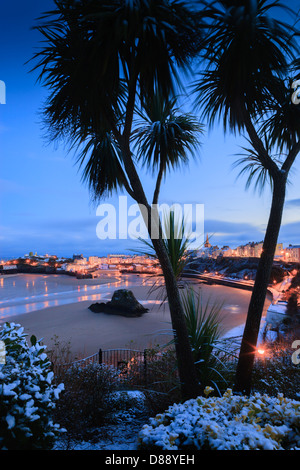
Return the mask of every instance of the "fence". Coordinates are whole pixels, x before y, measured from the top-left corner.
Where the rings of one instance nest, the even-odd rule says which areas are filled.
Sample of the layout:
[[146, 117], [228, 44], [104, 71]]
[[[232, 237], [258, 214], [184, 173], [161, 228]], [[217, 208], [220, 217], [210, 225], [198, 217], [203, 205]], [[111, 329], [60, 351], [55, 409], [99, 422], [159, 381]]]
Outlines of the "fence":
[[[175, 380], [177, 376], [175, 355], [173, 350], [169, 350], [157, 352], [149, 349], [140, 350], [126, 349], [106, 349], [108, 350], [99, 349], [98, 352], [88, 357], [67, 364], [63, 364], [56, 367], [56, 372], [60, 372], [74, 366], [84, 367], [93, 364], [104, 364], [113, 368], [117, 371], [120, 382], [127, 382], [134, 381], [135, 384], [140, 384], [147, 385], [159, 376], [172, 376]], [[240, 345], [240, 337], [235, 337], [222, 340], [215, 343], [214, 352], [220, 362], [226, 365], [235, 363]]]
[[[147, 384], [148, 358], [150, 354], [153, 361], [153, 353], [148, 349], [142, 350], [144, 351], [128, 349], [111, 349], [105, 350], [99, 349], [98, 352], [88, 357], [74, 361], [70, 363], [60, 364], [55, 366], [56, 374], [62, 374], [60, 373], [74, 366], [85, 367], [92, 364], [103, 364], [110, 366], [118, 372], [119, 381], [127, 381], [134, 378], [138, 381], [142, 381]], [[154, 356], [160, 357], [161, 353], [155, 353]]]

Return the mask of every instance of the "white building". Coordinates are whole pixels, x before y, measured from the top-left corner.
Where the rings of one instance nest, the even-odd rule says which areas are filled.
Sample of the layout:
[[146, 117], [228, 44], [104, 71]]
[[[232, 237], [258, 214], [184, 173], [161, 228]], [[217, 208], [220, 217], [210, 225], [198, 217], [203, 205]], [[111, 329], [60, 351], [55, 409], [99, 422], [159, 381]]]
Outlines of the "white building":
[[285, 249], [285, 257], [286, 261], [291, 262], [300, 262], [300, 245], [288, 245], [290, 246]]

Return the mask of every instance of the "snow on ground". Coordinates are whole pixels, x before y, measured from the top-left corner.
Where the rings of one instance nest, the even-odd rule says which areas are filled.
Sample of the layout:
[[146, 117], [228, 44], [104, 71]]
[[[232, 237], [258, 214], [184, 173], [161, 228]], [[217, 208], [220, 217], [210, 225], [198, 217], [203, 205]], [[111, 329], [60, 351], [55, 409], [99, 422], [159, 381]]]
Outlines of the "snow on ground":
[[107, 425], [100, 429], [99, 430], [99, 436], [88, 442], [83, 441], [79, 442], [68, 443], [68, 449], [66, 449], [66, 443], [62, 440], [57, 443], [55, 450], [129, 450], [137, 450], [137, 442], [138, 434], [143, 426], [149, 420], [137, 420], [134, 416], [134, 418], [126, 422], [115, 424]]
[[113, 410], [112, 414], [107, 417], [108, 422], [95, 431], [92, 439], [88, 441], [67, 442], [63, 437], [57, 444], [56, 450], [66, 450], [67, 445], [69, 450], [136, 450], [138, 435], [144, 424], [148, 423], [149, 415], [149, 410], [147, 406], [146, 397], [141, 391], [117, 391], [111, 394], [108, 402]]

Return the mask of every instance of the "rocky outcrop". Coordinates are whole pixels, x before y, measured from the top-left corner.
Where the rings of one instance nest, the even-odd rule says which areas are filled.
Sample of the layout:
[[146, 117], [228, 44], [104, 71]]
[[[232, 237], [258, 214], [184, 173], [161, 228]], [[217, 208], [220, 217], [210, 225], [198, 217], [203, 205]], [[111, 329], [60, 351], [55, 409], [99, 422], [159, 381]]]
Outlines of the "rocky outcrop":
[[144, 307], [137, 300], [131, 290], [124, 289], [120, 289], [115, 291], [112, 298], [110, 302], [104, 303], [97, 303], [91, 304], [89, 308], [92, 312], [97, 313], [104, 313], [116, 315], [120, 315], [130, 317], [138, 317], [148, 311], [148, 309]]

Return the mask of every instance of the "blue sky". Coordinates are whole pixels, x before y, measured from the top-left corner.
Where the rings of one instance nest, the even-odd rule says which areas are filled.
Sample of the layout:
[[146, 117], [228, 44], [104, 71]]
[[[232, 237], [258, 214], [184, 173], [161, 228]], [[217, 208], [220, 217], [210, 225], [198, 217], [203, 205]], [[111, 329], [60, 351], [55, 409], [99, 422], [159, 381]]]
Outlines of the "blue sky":
[[[96, 228], [100, 218], [96, 216], [96, 207], [92, 205], [87, 188], [81, 182], [81, 176], [75, 164], [74, 156], [62, 146], [57, 147], [46, 145], [39, 113], [47, 93], [36, 81], [36, 75], [29, 72], [30, 66], [25, 64], [32, 56], [40, 39], [39, 34], [31, 29], [40, 13], [52, 7], [52, 0], [15, 1], [1, 6], [0, 32], [1, 36], [0, 61], [0, 79], [6, 83], [6, 104], [0, 106], [0, 257], [18, 256], [31, 251], [69, 256], [79, 252], [88, 255], [103, 255], [110, 253], [122, 252], [139, 246], [131, 240], [99, 240], [96, 235]], [[263, 239], [270, 206], [270, 192], [268, 187], [261, 196], [245, 189], [245, 179], [237, 179], [238, 172], [231, 167], [244, 140], [233, 136], [224, 136], [221, 127], [203, 135], [201, 152], [198, 158], [190, 163], [189, 167], [169, 174], [162, 187], [160, 202], [204, 204], [205, 218], [204, 225], [205, 233], [209, 233], [213, 244], [234, 246], [251, 241], [259, 241]], [[300, 157], [298, 157], [288, 190], [282, 228], [279, 240], [286, 245], [300, 243], [300, 198], [299, 179]], [[153, 187], [152, 175], [142, 175], [147, 192], [151, 194]], [[118, 195], [102, 202], [117, 204]]]

